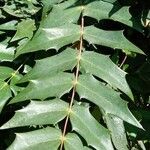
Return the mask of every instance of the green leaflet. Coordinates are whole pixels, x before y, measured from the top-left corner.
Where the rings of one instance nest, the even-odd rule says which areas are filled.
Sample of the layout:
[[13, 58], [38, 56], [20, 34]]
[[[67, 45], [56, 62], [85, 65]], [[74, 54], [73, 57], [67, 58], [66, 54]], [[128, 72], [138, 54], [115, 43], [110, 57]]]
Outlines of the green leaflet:
[[31, 101], [31, 103], [27, 106], [24, 108], [20, 110], [16, 111], [15, 115], [6, 123], [1, 127], [0, 128], [1, 129], [5, 129], [17, 127], [37, 125], [55, 124], [60, 121], [67, 115], [67, 111], [68, 107], [69, 107], [67, 103], [59, 99], [53, 99], [55, 100], [43, 101]]
[[19, 83], [28, 81], [30, 80], [37, 79], [42, 77], [46, 77], [51, 75], [55, 75], [57, 73], [62, 72], [60, 71], [72, 70], [75, 66], [77, 62], [77, 51], [73, 49], [69, 48], [67, 48], [67, 49], [60, 53], [60, 54], [50, 57], [40, 60], [37, 61], [33, 69], [23, 77], [20, 81], [21, 82]]
[[114, 87], [118, 88], [119, 89], [125, 93], [132, 99], [133, 99], [133, 96], [130, 88], [126, 80], [126, 76], [127, 74], [114, 64], [108, 56], [103, 55], [93, 52], [87, 52], [89, 51], [82, 53], [81, 62], [81, 67], [83, 67], [85, 69], [86, 73], [90, 73], [97, 76], [107, 82]]
[[32, 39], [32, 40], [28, 42], [25, 46], [20, 49], [17, 50], [17, 54], [15, 55], [19, 56], [21, 54], [29, 52], [33, 52], [38, 50], [42, 50], [55, 49], [57, 50], [62, 47], [71, 43], [73, 43], [78, 40], [80, 39], [80, 26], [71, 24], [70, 24], [62, 26], [51, 28], [40, 28]]
[[124, 121], [119, 118], [113, 115], [107, 114], [105, 116], [108, 128], [111, 132], [112, 140], [115, 146], [118, 150], [128, 150], [128, 144], [126, 135], [124, 126], [123, 122]]
[[81, 76], [80, 77], [77, 86], [77, 91], [79, 94], [81, 98], [85, 98], [88, 100], [89, 100], [97, 105], [107, 113], [105, 114], [111, 114], [115, 115], [119, 117], [125, 121], [131, 124], [140, 128], [142, 128], [142, 126], [140, 124], [134, 117], [128, 109], [127, 107], [127, 103], [121, 98], [118, 92], [116, 92], [112, 89], [105, 86], [96, 80], [93, 76], [87, 75], [83, 75]]
[[14, 20], [13, 21], [7, 22], [3, 24], [0, 24], [0, 30], [16, 30], [16, 25], [18, 21]]
[[11, 68], [3, 66], [0, 66], [0, 80], [4, 80], [3, 81], [8, 78], [11, 77], [14, 72], [15, 71]]
[[107, 130], [96, 121], [92, 116], [89, 111], [89, 108], [81, 106], [76, 106], [78, 105], [74, 106], [70, 115], [71, 123], [74, 131], [75, 130], [77, 132], [87, 141], [88, 145], [92, 146], [93, 147], [97, 150], [113, 150], [113, 145], [112, 147], [110, 136], [108, 130]]
[[57, 129], [48, 127], [49, 128], [41, 129], [25, 133], [18, 133], [16, 134], [16, 138], [13, 143], [12, 143], [8, 149], [9, 150], [42, 150], [57, 150], [60, 144], [61, 131]]
[[33, 31], [36, 29], [34, 24], [35, 24], [33, 20], [29, 19], [25, 20], [24, 20], [18, 24], [16, 33], [12, 39], [11, 38], [11, 42], [24, 38], [26, 38], [31, 39], [33, 35]]
[[116, 21], [117, 21], [126, 25], [132, 27], [141, 32], [143, 32], [143, 29], [140, 22], [138, 22], [138, 23], [132, 20], [132, 16], [129, 11], [129, 7], [128, 6], [124, 6], [122, 7], [117, 0], [101, 0], [99, 1], [93, 1], [86, 5], [85, 4], [84, 11], [84, 16], [89, 16], [98, 20], [109, 19]]
[[41, 2], [43, 3], [43, 7], [42, 18], [44, 18], [47, 14], [48, 11], [51, 10], [53, 5], [62, 1], [63, 0], [49, 0], [51, 1], [47, 0], [42, 0]]
[[14, 58], [14, 54], [15, 48], [13, 47], [9, 47], [8, 49], [8, 44], [9, 38], [1, 42], [0, 43], [0, 61], [12, 61]]
[[83, 145], [80, 139], [76, 134], [72, 133], [68, 133], [65, 137], [64, 145], [65, 149], [66, 150], [88, 150], [88, 148], [83, 146]]
[[88, 26], [90, 27], [85, 27], [84, 32], [84, 39], [88, 41], [91, 44], [96, 44], [105, 46], [110, 47], [116, 49], [116, 48], [118, 49], [122, 49], [124, 51], [134, 52], [142, 54], [144, 54], [143, 51], [142, 51], [137, 47], [126, 39], [123, 35], [122, 31], [107, 31], [99, 29], [93, 26]]
[[75, 0], [71, 0], [67, 1], [63, 3], [55, 5], [52, 10], [51, 13], [48, 14], [46, 18], [41, 21], [40, 27], [43, 28], [48, 28], [57, 27], [67, 24], [74, 23], [76, 24], [79, 19], [81, 12], [81, 8], [79, 7], [73, 7], [73, 6], [75, 2]]
[[129, 26], [132, 26], [131, 15], [129, 12], [129, 7], [121, 7], [119, 3], [117, 2], [114, 4], [116, 5], [106, 2], [99, 0], [101, 1], [94, 1], [85, 6], [84, 12], [84, 16], [89, 16], [94, 18], [98, 20], [107, 19], [111, 19], [115, 21], [118, 21], [125, 24]]
[[31, 80], [28, 86], [15, 97], [12, 99], [10, 103], [14, 103], [19, 102], [26, 100], [33, 99], [44, 99], [50, 97], [60, 97], [64, 94], [68, 92], [72, 87], [73, 84], [72, 83], [74, 76], [72, 74], [66, 73], [59, 73], [54, 76], [46, 77], [38, 78], [40, 79]]
[[11, 96], [11, 91], [9, 85], [5, 82], [0, 80], [0, 114], [4, 106], [8, 100], [12, 95]]

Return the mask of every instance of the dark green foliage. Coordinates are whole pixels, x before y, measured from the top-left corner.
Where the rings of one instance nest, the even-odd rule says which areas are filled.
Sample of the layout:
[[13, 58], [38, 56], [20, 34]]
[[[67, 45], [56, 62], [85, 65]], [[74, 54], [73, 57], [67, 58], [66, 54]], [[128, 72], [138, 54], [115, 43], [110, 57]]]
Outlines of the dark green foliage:
[[150, 116], [150, 59], [149, 55], [150, 41], [150, 7], [148, 1], [132, 0], [27, 0], [8, 0], [0, 2], [0, 89], [0, 150], [59, 150], [138, 150], [148, 150], [150, 146]]

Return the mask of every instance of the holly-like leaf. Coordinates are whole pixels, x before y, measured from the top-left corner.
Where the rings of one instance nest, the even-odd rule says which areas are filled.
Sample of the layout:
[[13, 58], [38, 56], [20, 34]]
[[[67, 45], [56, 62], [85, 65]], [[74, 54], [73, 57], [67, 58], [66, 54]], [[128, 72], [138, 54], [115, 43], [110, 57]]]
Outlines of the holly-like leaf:
[[25, 133], [16, 133], [16, 138], [13, 143], [9, 146], [8, 150], [40, 150], [57, 150], [60, 144], [61, 131], [57, 129], [48, 127], [49, 128], [41, 129]]
[[84, 76], [80, 76], [77, 86], [77, 92], [79, 93], [80, 97], [89, 100], [97, 105], [106, 112], [106, 113], [115, 115], [119, 117], [125, 121], [140, 128], [142, 128], [142, 127], [138, 121], [136, 120], [127, 107], [127, 103], [121, 98], [118, 92], [116, 92], [110, 88], [109, 88], [105, 86], [101, 83], [99, 82], [93, 77], [89, 75], [82, 75]]
[[75, 130], [77, 132], [87, 141], [88, 145], [93, 147], [97, 150], [113, 150], [113, 146], [112, 146], [110, 137], [109, 132], [109, 131], [99, 124], [92, 116], [89, 111], [89, 108], [87, 107], [82, 106], [74, 105], [70, 116], [71, 122], [74, 131]]
[[19, 102], [26, 100], [35, 99], [44, 99], [50, 97], [60, 97], [64, 94], [68, 92], [69, 92], [73, 85], [72, 80], [73, 82], [73, 75], [68, 73], [60, 73], [54, 76], [51, 76], [43, 78], [35, 79], [36, 80], [31, 80], [28, 86], [15, 97], [12, 99], [10, 103], [14, 103]]
[[1, 129], [5, 129], [17, 127], [27, 126], [42, 125], [55, 124], [63, 119], [67, 114], [68, 104], [65, 102], [59, 99], [53, 99], [55, 100], [43, 101], [42, 102], [36, 101], [31, 101], [31, 103], [29, 105], [22, 109], [17, 111], [16, 112], [12, 119], [10, 120], [1, 127], [0, 128]]
[[33, 24], [35, 24], [33, 20], [29, 19], [25, 20], [24, 20], [18, 24], [16, 33], [12, 39], [11, 38], [11, 42], [24, 38], [26, 38], [31, 39], [33, 35], [33, 31], [35, 30], [35, 25]]
[[59, 5], [54, 5], [52, 10], [51, 13], [48, 14], [46, 18], [41, 21], [40, 27], [43, 28], [48, 28], [57, 27], [67, 24], [74, 23], [76, 24], [78, 22], [81, 12], [82, 9], [79, 7], [73, 7], [73, 6], [75, 2], [75, 0], [71, 0], [67, 1], [63, 3], [57, 4]]
[[144, 54], [142, 50], [137, 47], [125, 38], [122, 31], [107, 31], [99, 29], [93, 26], [88, 26], [90, 27], [85, 27], [84, 34], [84, 39], [88, 41], [91, 44], [96, 44], [105, 46], [110, 47], [116, 49], [116, 48], [118, 49], [122, 49], [124, 51], [134, 52], [137, 53]]
[[113, 115], [107, 114], [106, 113], [106, 117], [105, 115], [106, 119], [108, 128], [111, 132], [112, 139], [115, 146], [118, 150], [128, 150], [128, 144], [126, 135], [124, 126], [123, 121], [123, 120]]
[[98, 20], [107, 19], [111, 19], [115, 21], [118, 21], [127, 25], [132, 26], [131, 15], [129, 12], [129, 7], [123, 7], [117, 2], [114, 4], [104, 1], [100, 0], [102, 1], [94, 1], [85, 6], [84, 12], [84, 16], [89, 16], [94, 18]]
[[132, 99], [133, 99], [133, 96], [130, 88], [126, 80], [126, 76], [127, 74], [114, 64], [109, 57], [104, 55], [93, 52], [85, 52], [82, 54], [81, 61], [81, 67], [83, 67], [85, 69], [86, 73], [90, 73], [102, 79], [108, 83], [112, 86], [117, 88], [124, 92], [125, 93]]
[[[68, 48], [61, 53], [57, 55], [50, 57], [42, 59], [37, 61], [33, 69], [23, 77], [20, 81], [21, 82], [19, 83], [24, 82], [31, 80], [37, 79], [42, 77], [46, 77], [51, 75], [55, 75], [57, 73], [62, 72], [60, 71], [72, 70], [75, 66], [77, 62], [77, 54], [76, 50], [69, 48]], [[46, 68], [48, 67], [49, 69]]]
[[71, 24], [71, 25], [68, 24], [63, 26], [51, 28], [40, 28], [31, 41], [30, 41], [22, 48], [17, 50], [17, 54], [15, 55], [19, 56], [19, 55], [24, 53], [37, 51], [40, 50], [56, 49], [57, 50], [62, 47], [69, 44], [73, 43], [78, 40], [80, 39], [80, 27], [76, 25]]

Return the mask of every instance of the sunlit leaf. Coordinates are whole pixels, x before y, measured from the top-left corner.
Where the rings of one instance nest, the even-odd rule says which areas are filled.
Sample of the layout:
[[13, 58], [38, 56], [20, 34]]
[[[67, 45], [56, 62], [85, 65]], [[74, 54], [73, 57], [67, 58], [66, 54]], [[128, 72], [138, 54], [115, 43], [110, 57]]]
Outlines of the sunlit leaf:
[[59, 145], [60, 145], [60, 141], [61, 131], [57, 129], [51, 128], [44, 128], [46, 129], [41, 129], [25, 133], [16, 133], [16, 138], [14, 142], [12, 143], [8, 149], [9, 150], [32, 150], [50, 150], [48, 149], [54, 150], [58, 149]]
[[11, 128], [15, 127], [28, 126], [42, 125], [49, 124], [55, 124], [64, 118], [67, 114], [67, 112], [68, 104], [59, 99], [53, 99], [55, 100], [43, 101], [42, 102], [36, 101], [31, 101], [31, 103], [27, 106], [24, 108], [20, 110], [16, 111], [16, 113], [13, 118], [1, 127], [1, 129]]
[[15, 97], [12, 99], [10, 103], [14, 103], [19, 102], [26, 100], [35, 99], [45, 99], [49, 97], [60, 97], [64, 94], [68, 92], [69, 92], [72, 87], [73, 75], [68, 73], [59, 73], [59, 74], [55, 76], [51, 76], [43, 78], [35, 79], [36, 80], [31, 80], [28, 86]]
[[18, 24], [17, 29], [15, 36], [11, 39], [11, 42], [24, 38], [26, 38], [31, 39], [31, 38], [33, 34], [33, 32], [35, 29], [34, 21], [29, 19], [28, 20], [24, 20], [20, 23]]

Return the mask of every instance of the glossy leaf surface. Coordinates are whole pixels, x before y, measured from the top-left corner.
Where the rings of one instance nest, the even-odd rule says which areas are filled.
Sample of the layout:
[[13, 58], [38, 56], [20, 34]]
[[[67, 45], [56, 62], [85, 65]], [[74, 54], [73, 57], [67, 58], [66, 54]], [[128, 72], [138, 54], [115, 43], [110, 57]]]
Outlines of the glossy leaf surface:
[[[16, 138], [15, 140], [8, 149], [9, 150], [32, 150], [41, 150], [39, 149], [47, 150], [52, 149], [50, 150], [55, 150], [59, 147], [60, 143], [60, 141], [61, 131], [57, 129], [51, 128], [44, 128], [46, 129], [41, 129], [25, 133], [18, 133], [16, 134]], [[20, 144], [21, 143], [23, 144]]]
[[73, 130], [74, 130], [80, 134], [88, 143], [88, 145], [92, 146], [93, 147], [98, 150], [104, 150], [108, 149], [109, 150], [113, 150], [113, 146], [112, 146], [109, 134], [109, 131], [107, 130], [102, 126], [93, 118], [88, 109], [90, 109], [80, 106], [75, 106], [72, 111], [71, 113], [71, 117], [70, 117], [73, 128]]
[[136, 120], [128, 109], [127, 107], [127, 103], [121, 99], [120, 94], [116, 92], [100, 83], [93, 77], [89, 75], [83, 75], [82, 77], [81, 75], [77, 86], [77, 90], [81, 98], [85, 98], [89, 100], [97, 105], [107, 113], [109, 113], [117, 116], [121, 118], [127, 122], [128, 122], [140, 128], [141, 128], [141, 126], [137, 120]]
[[26, 89], [25, 89], [18, 94], [14, 99], [12, 99], [11, 103], [21, 102], [21, 101], [33, 99], [45, 99], [49, 97], [60, 97], [64, 94], [68, 92], [72, 87], [72, 85], [73, 75], [68, 73], [61, 73], [56, 76], [49, 77], [32, 80], [30, 82]]
[[81, 63], [81, 67], [83, 67], [87, 73], [90, 73], [102, 79], [108, 83], [112, 86], [117, 88], [121, 90], [132, 98], [133, 98], [133, 96], [130, 88], [126, 80], [126, 76], [127, 74], [114, 64], [108, 56], [106, 56], [92, 52], [86, 52], [82, 54]]
[[31, 101], [31, 103], [27, 106], [24, 108], [20, 110], [16, 111], [16, 113], [13, 118], [1, 127], [1, 129], [12, 128], [14, 127], [29, 126], [43, 125], [48, 124], [55, 124], [63, 119], [67, 114], [67, 112], [68, 104], [59, 99], [56, 99], [52, 100], [39, 102], [37, 101]]

